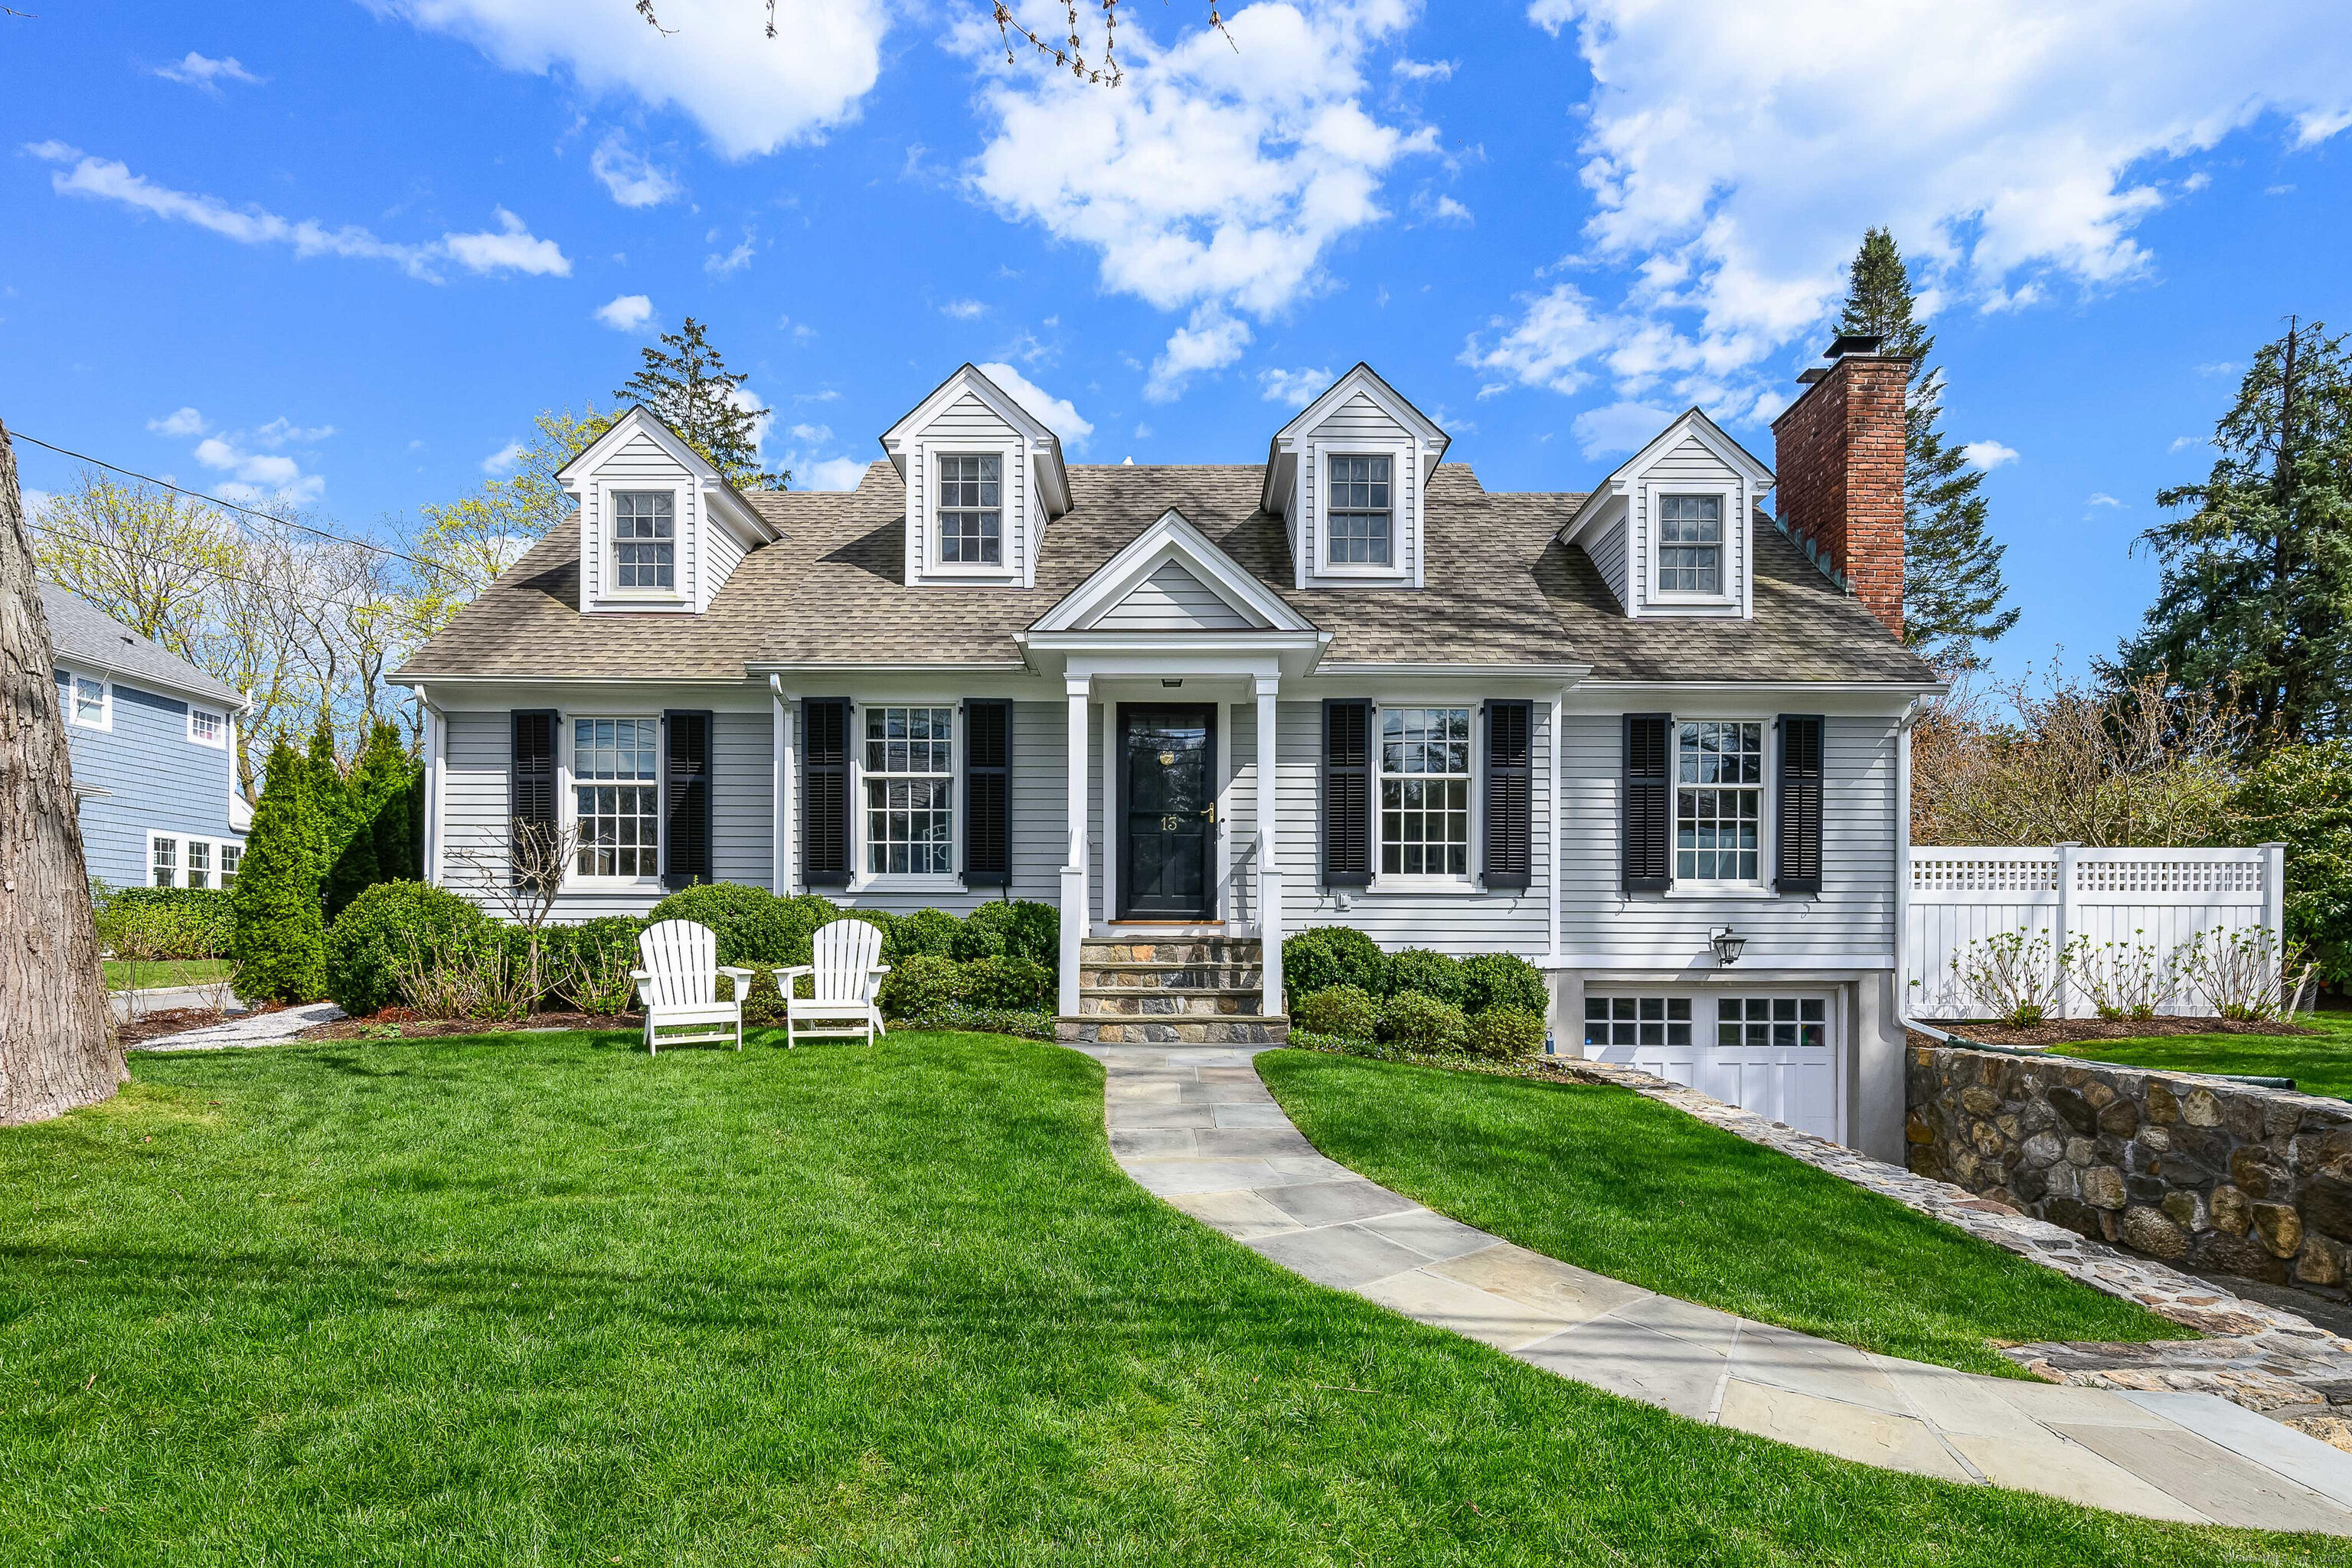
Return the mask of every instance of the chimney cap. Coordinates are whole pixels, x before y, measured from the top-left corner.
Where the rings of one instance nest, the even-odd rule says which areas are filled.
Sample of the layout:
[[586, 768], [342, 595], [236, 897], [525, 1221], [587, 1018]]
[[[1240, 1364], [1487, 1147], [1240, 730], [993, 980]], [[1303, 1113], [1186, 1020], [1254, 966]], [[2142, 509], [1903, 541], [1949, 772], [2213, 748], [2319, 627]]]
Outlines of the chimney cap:
[[1829, 374], [1828, 370], [1818, 366], [1812, 366], [1801, 371], [1797, 378], [1800, 384], [1809, 386], [1826, 379]]
[[1826, 352], [1826, 357], [1834, 360], [1849, 354], [1873, 354], [1879, 352], [1885, 342], [1883, 335], [1871, 333], [1839, 333]]

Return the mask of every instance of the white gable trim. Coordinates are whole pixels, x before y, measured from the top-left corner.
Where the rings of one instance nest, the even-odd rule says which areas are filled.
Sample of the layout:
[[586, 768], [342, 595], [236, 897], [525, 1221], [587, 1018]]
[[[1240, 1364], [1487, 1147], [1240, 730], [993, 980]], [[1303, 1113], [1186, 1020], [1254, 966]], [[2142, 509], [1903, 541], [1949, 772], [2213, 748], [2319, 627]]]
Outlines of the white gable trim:
[[713, 499], [712, 514], [722, 517], [746, 543], [772, 542], [782, 537], [776, 529], [746, 502], [731, 483], [661, 420], [641, 405], [634, 405], [615, 418], [614, 424], [556, 472], [555, 478], [568, 494], [580, 498], [583, 486], [604, 461], [637, 434], [644, 434], [693, 476], [698, 490]]
[[1659, 435], [1623, 462], [1587, 496], [1563, 531], [1562, 537], [1573, 543], [1609, 509], [1601, 504], [1608, 499], [1628, 497], [1652, 465], [1680, 446], [1685, 438], [1692, 438], [1744, 478], [1756, 505], [1777, 484], [1775, 474], [1695, 405], [1675, 419]]
[[1426, 451], [1421, 478], [1424, 483], [1450, 445], [1450, 436], [1399, 393], [1365, 363], [1360, 362], [1313, 400], [1273, 437], [1261, 500], [1263, 509], [1275, 515], [1284, 515], [1295, 487], [1293, 464], [1283, 459], [1295, 457], [1302, 441], [1357, 394], [1363, 394], [1416, 437]]
[[908, 472], [907, 451], [936, 418], [967, 391], [977, 397], [995, 414], [1021, 433], [1039, 458], [1032, 467], [1045, 495], [1048, 518], [1061, 516], [1070, 510], [1067, 476], [1057, 435], [971, 363], [967, 362], [880, 437], [881, 446], [903, 479]]
[[1106, 614], [1161, 567], [1174, 561], [1258, 630], [1312, 634], [1317, 628], [1271, 589], [1251, 574], [1179, 511], [1171, 508], [1028, 628], [1044, 633], [1092, 630]]

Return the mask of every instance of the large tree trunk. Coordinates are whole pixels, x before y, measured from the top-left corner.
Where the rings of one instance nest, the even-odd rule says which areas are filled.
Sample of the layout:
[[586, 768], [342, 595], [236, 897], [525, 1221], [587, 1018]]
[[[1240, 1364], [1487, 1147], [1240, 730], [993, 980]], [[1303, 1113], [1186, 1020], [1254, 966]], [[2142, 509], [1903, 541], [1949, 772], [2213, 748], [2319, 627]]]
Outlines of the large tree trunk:
[[110, 1097], [128, 1074], [107, 1005], [67, 742], [58, 699], [50, 637], [37, 588], [12, 445], [0, 426], [0, 1126], [42, 1120]]

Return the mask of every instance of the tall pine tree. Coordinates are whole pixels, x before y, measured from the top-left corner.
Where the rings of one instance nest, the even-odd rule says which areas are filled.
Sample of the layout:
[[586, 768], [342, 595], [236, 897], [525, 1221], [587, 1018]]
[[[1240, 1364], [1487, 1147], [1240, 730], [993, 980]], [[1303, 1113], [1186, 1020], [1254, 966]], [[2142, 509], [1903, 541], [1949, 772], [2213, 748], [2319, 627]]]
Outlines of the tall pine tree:
[[236, 992], [247, 1001], [312, 1002], [323, 993], [323, 939], [317, 867], [313, 855], [309, 763], [282, 736], [268, 758], [265, 786], [256, 810], [231, 901], [235, 919]]
[[1936, 340], [1914, 318], [1915, 295], [1905, 262], [1889, 231], [1874, 227], [1867, 231], [1850, 269], [1850, 286], [1838, 330], [1883, 337], [1885, 353], [1909, 356], [1906, 409], [1905, 641], [1938, 667], [1957, 670], [1980, 663], [1979, 645], [1998, 639], [2016, 623], [2019, 610], [2000, 607], [2007, 593], [2000, 566], [2005, 550], [1988, 532], [1982, 472], [1970, 465], [1962, 447], [1948, 444], [1939, 428], [1944, 384], [1941, 371], [1928, 363]]
[[662, 334], [659, 344], [642, 349], [643, 363], [634, 377], [613, 395], [621, 404], [640, 403], [666, 423], [734, 484], [743, 488], [787, 488], [790, 471], [763, 472], [758, 447], [758, 423], [771, 415], [769, 408], [753, 406], [740, 392], [749, 374], [728, 372], [719, 351], [708, 342], [705, 325], [688, 316], [679, 332]]
[[2258, 743], [2323, 740], [2344, 734], [2352, 713], [2352, 361], [2344, 338], [2291, 320], [2286, 335], [2257, 351], [2231, 409], [2218, 423], [2212, 443], [2219, 454], [2206, 482], [2158, 491], [2160, 507], [2195, 510], [2141, 536], [2164, 566], [2158, 592], [2141, 629], [2103, 672], [2126, 679], [2160, 671], [2183, 686], [2209, 690], [2234, 689], [2252, 719]]

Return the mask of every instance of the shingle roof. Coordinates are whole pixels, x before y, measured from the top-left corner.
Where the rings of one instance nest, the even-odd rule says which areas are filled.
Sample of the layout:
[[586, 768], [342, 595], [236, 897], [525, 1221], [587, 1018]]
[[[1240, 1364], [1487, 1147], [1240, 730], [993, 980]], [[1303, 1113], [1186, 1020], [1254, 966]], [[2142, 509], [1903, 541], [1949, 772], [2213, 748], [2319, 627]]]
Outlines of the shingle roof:
[[110, 675], [121, 675], [131, 685], [152, 684], [170, 693], [208, 699], [228, 707], [238, 707], [244, 700], [224, 683], [113, 618], [70, 591], [47, 582], [38, 584], [56, 660], [66, 666], [98, 667]]
[[1072, 510], [1046, 529], [1034, 589], [910, 587], [902, 583], [905, 491], [894, 468], [877, 461], [852, 492], [753, 491], [747, 497], [785, 536], [745, 557], [703, 616], [578, 612], [577, 535], [562, 529], [535, 548], [413, 657], [403, 677], [741, 679], [748, 665], [1020, 664], [1015, 637], [1172, 506], [1333, 638], [1325, 661], [1339, 664], [1591, 665], [1593, 678], [1927, 681], [1933, 674], [1768, 524], [1759, 528], [1754, 620], [1627, 619], [1582, 551], [1556, 541], [1581, 495], [1485, 492], [1466, 465], [1440, 465], [1427, 492], [1424, 589], [1296, 589], [1284, 521], [1258, 509], [1263, 469], [1255, 465], [1071, 467]]

